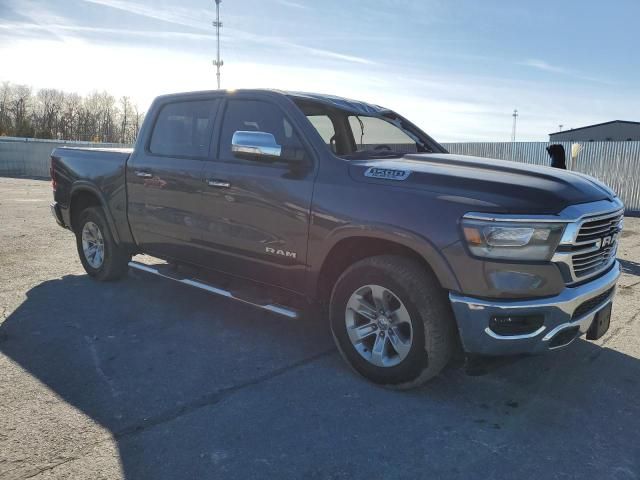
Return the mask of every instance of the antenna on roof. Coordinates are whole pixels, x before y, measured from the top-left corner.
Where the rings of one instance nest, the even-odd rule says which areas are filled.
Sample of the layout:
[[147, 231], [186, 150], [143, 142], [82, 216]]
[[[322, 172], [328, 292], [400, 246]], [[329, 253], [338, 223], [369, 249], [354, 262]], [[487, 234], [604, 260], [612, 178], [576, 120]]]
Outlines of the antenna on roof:
[[222, 67], [223, 63], [220, 57], [220, 28], [222, 27], [222, 23], [220, 20], [220, 4], [222, 0], [214, 0], [216, 4], [216, 20], [212, 24], [216, 29], [217, 51], [217, 55], [216, 60], [213, 60], [212, 64], [216, 67], [217, 87], [219, 90], [221, 85], [220, 76], [220, 68]]

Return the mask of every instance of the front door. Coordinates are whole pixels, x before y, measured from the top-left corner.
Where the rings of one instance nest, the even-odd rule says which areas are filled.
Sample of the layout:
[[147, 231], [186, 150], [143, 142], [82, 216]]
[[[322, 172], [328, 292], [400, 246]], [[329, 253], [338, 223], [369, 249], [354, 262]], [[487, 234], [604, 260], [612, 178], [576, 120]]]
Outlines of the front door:
[[237, 157], [231, 150], [232, 135], [237, 131], [259, 131], [273, 134], [277, 142], [285, 150], [294, 148], [300, 151], [304, 149], [293, 125], [279, 105], [263, 100], [237, 98], [227, 101], [219, 138], [219, 148], [205, 167], [205, 178], [209, 186], [204, 202], [207, 206], [208, 224], [203, 230], [203, 244], [211, 254], [206, 257], [211, 267], [233, 274], [296, 291], [303, 291], [306, 268], [307, 242], [313, 186], [313, 167], [294, 172], [285, 162], [268, 162]]
[[198, 264], [203, 253], [200, 241], [205, 209], [201, 199], [207, 187], [203, 176], [206, 162], [210, 154], [212, 133], [219, 100], [215, 99], [204, 99], [170, 102], [160, 107], [147, 145], [139, 145], [133, 157], [129, 160], [127, 172], [128, 214], [132, 231], [137, 244], [145, 251], [164, 258], [168, 257]]

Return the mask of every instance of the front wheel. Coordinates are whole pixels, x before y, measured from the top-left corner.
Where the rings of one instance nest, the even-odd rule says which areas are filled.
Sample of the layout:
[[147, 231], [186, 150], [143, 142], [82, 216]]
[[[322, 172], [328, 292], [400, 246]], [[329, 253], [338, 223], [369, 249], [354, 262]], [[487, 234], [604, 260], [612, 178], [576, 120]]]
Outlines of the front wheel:
[[330, 306], [331, 329], [337, 346], [342, 355], [357, 372], [373, 382], [396, 388], [411, 388], [422, 384], [438, 374], [448, 364], [454, 350], [455, 324], [446, 295], [432, 274], [421, 265], [405, 257], [388, 255], [367, 258], [356, 263], [347, 269], [337, 281], [332, 294]]
[[81, 212], [75, 229], [77, 248], [83, 267], [89, 275], [101, 281], [106, 281], [119, 279], [126, 274], [131, 255], [127, 251], [116, 244], [111, 233], [102, 209], [98, 207], [90, 207]]

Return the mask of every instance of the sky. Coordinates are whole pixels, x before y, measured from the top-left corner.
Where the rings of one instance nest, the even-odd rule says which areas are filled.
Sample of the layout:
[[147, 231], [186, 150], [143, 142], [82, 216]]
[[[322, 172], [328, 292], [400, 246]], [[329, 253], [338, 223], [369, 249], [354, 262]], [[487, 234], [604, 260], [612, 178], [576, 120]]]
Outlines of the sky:
[[[518, 109], [517, 139], [546, 141], [550, 132], [617, 119], [640, 121], [640, 64], [638, 60], [640, 1], [544, 0], [529, 1], [471, 0], [324, 0], [225, 0], [221, 3], [222, 31], [222, 88], [272, 88], [329, 93], [371, 102], [399, 111], [439, 141], [509, 141], [514, 107]], [[0, 80], [85, 94], [97, 90], [132, 97], [144, 111], [158, 94], [215, 88], [215, 31], [211, 24], [215, 17], [214, 0], [0, 0]]]

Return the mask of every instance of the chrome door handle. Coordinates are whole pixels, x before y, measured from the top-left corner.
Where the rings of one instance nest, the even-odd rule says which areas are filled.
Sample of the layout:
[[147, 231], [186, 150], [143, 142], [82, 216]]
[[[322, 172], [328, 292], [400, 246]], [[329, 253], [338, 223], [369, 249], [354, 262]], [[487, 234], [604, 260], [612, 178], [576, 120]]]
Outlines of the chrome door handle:
[[135, 175], [139, 177], [145, 178], [149, 178], [153, 177], [153, 174], [148, 172], [142, 171], [135, 171]]
[[230, 182], [221, 180], [212, 180], [207, 180], [207, 184], [212, 187], [221, 188], [228, 188], [231, 186]]

